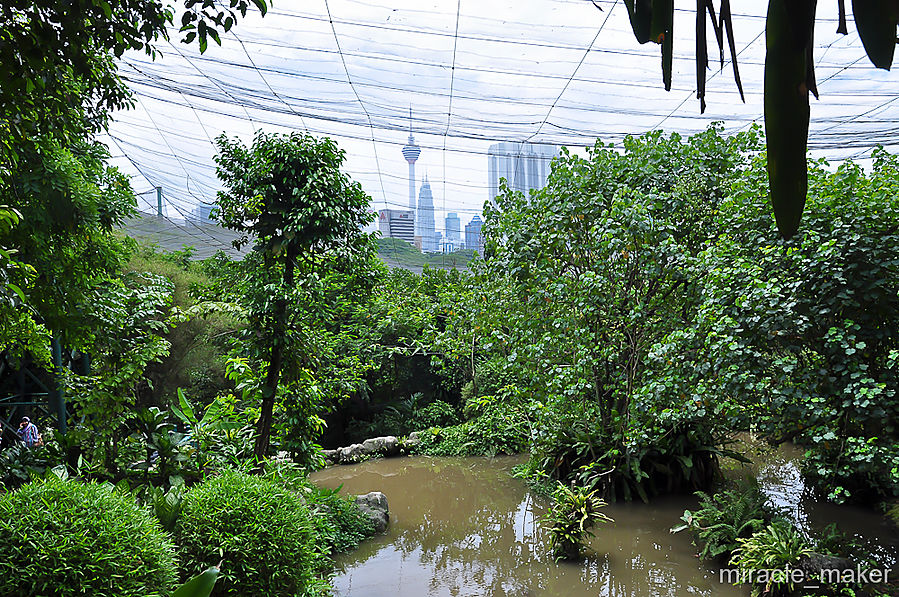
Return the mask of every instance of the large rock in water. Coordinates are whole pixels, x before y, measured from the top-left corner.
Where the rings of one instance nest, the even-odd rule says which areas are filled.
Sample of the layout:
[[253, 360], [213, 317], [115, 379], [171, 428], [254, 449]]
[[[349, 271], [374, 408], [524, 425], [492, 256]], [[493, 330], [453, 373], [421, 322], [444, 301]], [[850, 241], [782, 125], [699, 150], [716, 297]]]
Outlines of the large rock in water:
[[361, 512], [367, 515], [372, 520], [376, 533], [383, 533], [387, 529], [389, 517], [388, 510], [388, 504], [386, 496], [380, 492], [371, 492], [367, 494], [356, 496], [355, 501]]
[[802, 557], [797, 564], [796, 567], [804, 572], [807, 578], [812, 578], [817, 579], [823, 570], [835, 570], [855, 572], [856, 565], [852, 560], [845, 558], [817, 553], [814, 552]]

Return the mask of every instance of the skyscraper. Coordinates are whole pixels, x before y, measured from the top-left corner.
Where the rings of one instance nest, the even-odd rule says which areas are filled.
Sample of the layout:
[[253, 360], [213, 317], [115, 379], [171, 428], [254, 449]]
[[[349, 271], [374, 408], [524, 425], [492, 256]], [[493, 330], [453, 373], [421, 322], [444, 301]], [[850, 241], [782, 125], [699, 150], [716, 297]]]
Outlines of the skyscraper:
[[539, 144], [508, 142], [502, 142], [491, 145], [488, 151], [488, 174], [489, 196], [490, 202], [494, 201], [499, 191], [500, 178], [505, 178], [512, 190], [523, 192], [526, 196], [530, 189], [538, 189], [545, 186], [553, 157], [558, 156], [559, 152], [556, 146]]
[[434, 208], [432, 191], [426, 175], [419, 194], [417, 216], [415, 220], [415, 235], [421, 237], [421, 251], [432, 252], [439, 250], [436, 234]]
[[446, 241], [456, 241], [460, 240], [461, 230], [461, 221], [459, 217], [456, 213], [452, 212], [447, 214], [445, 221], [445, 235]]
[[402, 153], [408, 164], [409, 172], [409, 209], [414, 212], [416, 208], [416, 202], [415, 191], [416, 187], [415, 174], [415, 163], [421, 153], [421, 148], [415, 143], [412, 131], [412, 110], [410, 106], [409, 124], [410, 128], [407, 143], [402, 149]]
[[386, 209], [379, 212], [379, 227], [382, 237], [397, 238], [413, 244], [414, 239], [414, 211]]
[[482, 230], [483, 222], [478, 215], [475, 215], [470, 222], [470, 223], [465, 226], [465, 248], [475, 250], [481, 253], [483, 252], [484, 238], [483, 240]]

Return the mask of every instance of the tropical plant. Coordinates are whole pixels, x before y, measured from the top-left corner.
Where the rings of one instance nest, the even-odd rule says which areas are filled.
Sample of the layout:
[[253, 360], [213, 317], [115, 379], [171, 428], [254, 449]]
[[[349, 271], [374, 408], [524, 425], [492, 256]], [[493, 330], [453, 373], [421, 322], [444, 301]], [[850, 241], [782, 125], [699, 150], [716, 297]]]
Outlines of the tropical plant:
[[737, 566], [741, 571], [752, 572], [764, 572], [759, 578], [748, 575], [743, 577], [760, 580], [764, 588], [764, 593], [774, 595], [789, 595], [796, 588], [790, 574], [776, 574], [796, 567], [801, 558], [810, 555], [812, 551], [807, 541], [792, 524], [784, 520], [775, 520], [748, 538], [738, 538], [739, 547], [734, 551], [729, 564]]
[[760, 531], [771, 518], [771, 514], [766, 505], [766, 499], [755, 483], [746, 482], [735, 487], [712, 494], [701, 492], [695, 493], [700, 500], [699, 508], [694, 511], [686, 510], [681, 519], [683, 523], [672, 528], [673, 533], [689, 530], [693, 533], [695, 542], [700, 548], [700, 558], [709, 559], [729, 555], [740, 546], [739, 538], [745, 539]]
[[557, 561], [563, 559], [571, 560], [579, 558], [586, 537], [594, 537], [592, 530], [599, 522], [609, 523], [614, 521], [600, 510], [607, 504], [598, 496], [597, 490], [590, 491], [582, 487], [569, 487], [559, 483], [553, 495], [553, 501], [543, 521], [549, 532], [550, 544], [554, 557]]
[[145, 509], [138, 506], [130, 494], [118, 491], [108, 484], [84, 483], [77, 480], [64, 480], [52, 474], [0, 495], [0, 527], [4, 540], [0, 546], [0, 593], [13, 597], [54, 594], [61, 596], [90, 594], [100, 597], [167, 597], [174, 587], [177, 573], [174, 546], [168, 536]]
[[[808, 178], [806, 157], [810, 115], [809, 92], [818, 97], [814, 71], [814, 47], [813, 36], [817, 0], [769, 0], [766, 22], [766, 49], [764, 87], [764, 109], [767, 146], [767, 166], [771, 201], [778, 228], [783, 238], [790, 239], [797, 231], [806, 201]], [[867, 55], [875, 67], [889, 70], [893, 62], [899, 13], [889, 1], [876, 2], [852, 2], [852, 10], [855, 24]], [[635, 37], [640, 44], [652, 41], [661, 45], [663, 82], [666, 90], [670, 90], [672, 79], [674, 0], [625, 0]], [[696, 6], [696, 65], [697, 97], [704, 112], [706, 75], [708, 64], [706, 11], [710, 18], [723, 63], [725, 40], [728, 45], [736, 83], [742, 99], [743, 94], [729, 0], [721, 0], [717, 20], [712, 0], [700, 0]], [[847, 34], [845, 2], [840, 0], [838, 33]]]

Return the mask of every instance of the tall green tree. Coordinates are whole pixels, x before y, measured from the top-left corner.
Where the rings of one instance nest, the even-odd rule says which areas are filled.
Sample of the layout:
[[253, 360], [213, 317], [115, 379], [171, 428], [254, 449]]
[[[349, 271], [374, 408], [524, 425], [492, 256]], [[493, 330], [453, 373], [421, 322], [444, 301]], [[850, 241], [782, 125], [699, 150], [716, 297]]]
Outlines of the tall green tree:
[[17, 225], [0, 231], [0, 246], [15, 247], [16, 259], [34, 271], [33, 282], [23, 289], [26, 302], [35, 313], [37, 320], [71, 348], [84, 348], [92, 342], [93, 313], [98, 285], [114, 276], [124, 263], [125, 254], [115, 229], [135, 208], [135, 199], [127, 177], [104, 163], [108, 154], [103, 145], [79, 141], [67, 147], [57, 141], [44, 139], [36, 149], [27, 151], [28, 158], [12, 168], [0, 182], [0, 203], [4, 203], [22, 215], [22, 221]]
[[[371, 239], [361, 229], [375, 218], [369, 208], [370, 200], [357, 182], [340, 170], [346, 156], [333, 140], [299, 133], [283, 135], [258, 132], [251, 147], [222, 135], [217, 140], [217, 171], [225, 189], [218, 194], [217, 216], [223, 225], [244, 234], [235, 244], [240, 247], [252, 241], [261, 258], [244, 299], [253, 333], [246, 339], [257, 360], [265, 363], [258, 431], [254, 452], [258, 459], [264, 458], [269, 449], [274, 407], [280, 382], [290, 383], [300, 372], [290, 352], [303, 351], [304, 337], [309, 334], [301, 318], [291, 317], [292, 302], [301, 297], [305, 288], [321, 279], [329, 254], [349, 254], [371, 247]], [[299, 280], [296, 271], [301, 268], [305, 275]]]

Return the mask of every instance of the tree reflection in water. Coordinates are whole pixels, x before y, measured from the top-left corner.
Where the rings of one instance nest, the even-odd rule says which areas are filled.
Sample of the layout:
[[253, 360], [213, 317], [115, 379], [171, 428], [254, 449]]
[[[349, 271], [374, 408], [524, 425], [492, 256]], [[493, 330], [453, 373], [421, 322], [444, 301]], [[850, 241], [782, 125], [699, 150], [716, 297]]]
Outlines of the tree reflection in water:
[[388, 534], [365, 541], [357, 551], [339, 557], [334, 585], [338, 596], [393, 597], [453, 596], [605, 596], [616, 597], [702, 595], [747, 595], [748, 591], [717, 583], [717, 574], [696, 559], [688, 537], [669, 534], [668, 529], [691, 504], [691, 497], [660, 499], [647, 506], [642, 504], [611, 505], [608, 512], [617, 522], [599, 529], [584, 562], [556, 563], [551, 558], [548, 536], [540, 524], [547, 503], [529, 493], [522, 482], [509, 476], [509, 471], [522, 458], [415, 458], [373, 460], [353, 466], [335, 467], [313, 474], [312, 479], [330, 488], [343, 484], [345, 493], [385, 492], [392, 513]]

